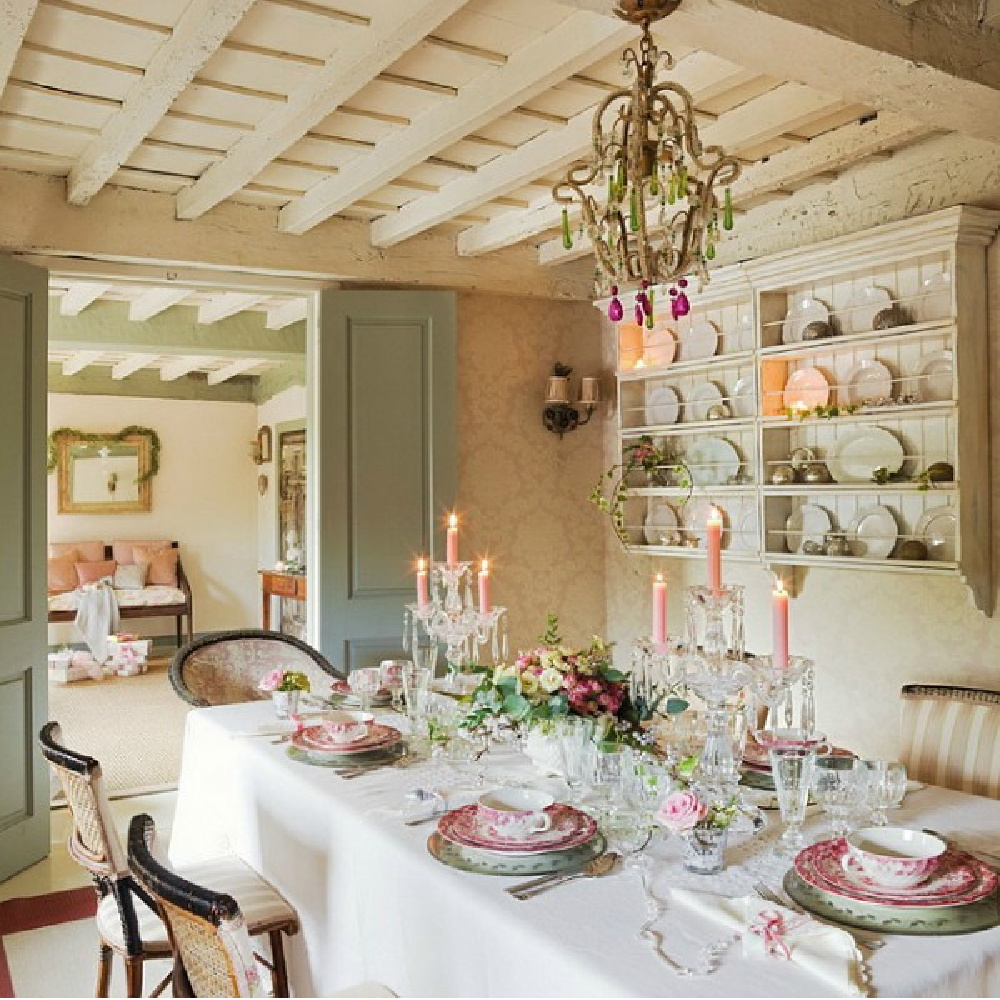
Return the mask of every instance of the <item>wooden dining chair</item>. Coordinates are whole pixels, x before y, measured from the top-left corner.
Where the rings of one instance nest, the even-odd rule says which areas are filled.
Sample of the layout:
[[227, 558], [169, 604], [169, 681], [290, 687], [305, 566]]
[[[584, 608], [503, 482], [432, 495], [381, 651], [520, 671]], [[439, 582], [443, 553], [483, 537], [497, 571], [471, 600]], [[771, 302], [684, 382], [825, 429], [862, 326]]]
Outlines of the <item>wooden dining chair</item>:
[[[173, 953], [167, 930], [149, 894], [134, 878], [110, 810], [98, 760], [64, 747], [58, 722], [48, 722], [38, 734], [41, 751], [56, 774], [65, 793], [72, 820], [68, 844], [69, 854], [92, 875], [98, 897], [96, 920], [100, 943], [96, 997], [108, 997], [113, 955], [120, 955], [124, 961], [128, 997], [143, 996], [143, 966], [148, 960], [170, 958]], [[184, 869], [188, 877], [210, 881], [241, 901], [251, 936], [268, 934], [274, 970], [275, 996], [288, 996], [283, 937], [298, 932], [298, 915], [278, 892], [238, 858], [230, 856], [202, 862]], [[168, 974], [151, 995], [159, 996], [171, 978]]]
[[[154, 900], [165, 922], [175, 955], [173, 996], [192, 997], [253, 997], [262, 995], [261, 978], [250, 943], [247, 923], [237, 901], [229, 894], [186, 879], [168, 866], [157, 847], [154, 821], [147, 813], [132, 817], [128, 835], [128, 859], [136, 877]], [[373, 984], [363, 984], [327, 996], [395, 997], [391, 991]]]
[[332, 682], [342, 679], [342, 675], [317, 650], [298, 638], [287, 634], [259, 629], [240, 629], [207, 634], [179, 648], [170, 666], [170, 680], [177, 694], [188, 703], [200, 707], [253, 701], [262, 698], [258, 685], [262, 677], [276, 667], [301, 671], [307, 675], [314, 691], [326, 691]]
[[900, 761], [906, 765], [908, 775], [911, 779], [993, 798], [1000, 798], [1000, 691], [960, 686], [922, 684], [907, 684], [901, 689], [900, 738]]

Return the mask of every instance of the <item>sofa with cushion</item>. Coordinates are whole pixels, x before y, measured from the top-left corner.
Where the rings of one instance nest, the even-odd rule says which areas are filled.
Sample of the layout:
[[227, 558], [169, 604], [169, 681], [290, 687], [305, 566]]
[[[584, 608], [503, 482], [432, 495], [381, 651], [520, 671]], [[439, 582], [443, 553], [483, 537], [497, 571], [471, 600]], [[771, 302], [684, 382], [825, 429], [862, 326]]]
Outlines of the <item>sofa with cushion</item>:
[[75, 621], [79, 587], [106, 578], [111, 578], [121, 619], [156, 617], [176, 617], [177, 646], [193, 640], [193, 606], [191, 590], [180, 560], [178, 542], [166, 540], [120, 540], [109, 543], [102, 541], [59, 542], [49, 544], [48, 575], [48, 619], [50, 623]]

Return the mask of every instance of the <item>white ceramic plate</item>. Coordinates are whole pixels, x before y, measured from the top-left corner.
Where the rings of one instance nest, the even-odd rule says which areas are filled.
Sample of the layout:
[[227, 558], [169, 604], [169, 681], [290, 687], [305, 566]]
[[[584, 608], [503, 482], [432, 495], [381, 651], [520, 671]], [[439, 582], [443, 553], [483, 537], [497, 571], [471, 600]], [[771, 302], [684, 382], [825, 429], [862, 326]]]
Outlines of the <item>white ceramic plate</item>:
[[782, 326], [782, 342], [786, 344], [802, 342], [804, 329], [810, 322], [829, 322], [829, 311], [825, 304], [809, 296], [801, 296], [796, 300], [786, 316]]
[[880, 505], [873, 505], [859, 510], [848, 528], [847, 537], [851, 544], [854, 556], [867, 559], [881, 559], [888, 558], [894, 548], [898, 535], [898, 526], [892, 512]]
[[893, 434], [882, 428], [874, 426], [857, 429], [836, 440], [829, 450], [826, 461], [829, 470], [836, 483], [870, 483], [876, 469], [884, 467], [891, 475], [899, 471], [905, 459], [904, 447]]
[[720, 507], [704, 496], [690, 501], [685, 505], [682, 515], [682, 524], [686, 534], [697, 538], [700, 546], [706, 545], [707, 521], [713, 507], [719, 509], [722, 514], [724, 523], [723, 538], [725, 538], [727, 513]]
[[831, 520], [827, 511], [822, 507], [807, 502], [793, 511], [786, 520], [786, 528], [785, 541], [788, 552], [801, 553], [803, 544], [808, 541], [812, 541], [820, 545], [824, 543], [825, 537], [831, 528]]
[[936, 561], [954, 562], [956, 557], [955, 542], [957, 523], [957, 512], [952, 506], [942, 506], [926, 510], [915, 526], [915, 536], [923, 541], [927, 549], [929, 559]]
[[953, 355], [950, 350], [944, 350], [930, 355], [923, 359], [918, 375], [917, 394], [922, 402], [950, 401], [953, 397], [953, 388], [954, 366]]
[[718, 386], [711, 382], [705, 382], [696, 386], [691, 393], [688, 403], [688, 419], [696, 421], [704, 421], [709, 419], [709, 411], [715, 406], [723, 405], [723, 395]]
[[738, 473], [741, 465], [737, 450], [725, 439], [713, 437], [706, 437], [692, 442], [685, 451], [684, 459], [690, 470], [692, 481], [695, 486], [707, 486], [724, 484]]
[[743, 511], [739, 516], [731, 536], [730, 548], [736, 551], [757, 551], [760, 545], [759, 536], [759, 521], [757, 508], [755, 506]]
[[651, 498], [644, 526], [644, 536], [647, 545], [661, 545], [668, 544], [663, 538], [664, 533], [678, 530], [678, 520], [674, 507], [662, 500]]
[[668, 386], [662, 386], [651, 388], [647, 385], [646, 389], [645, 412], [646, 425], [665, 425], [675, 423], [678, 419], [680, 408], [679, 398], [675, 390]]
[[736, 351], [752, 350], [754, 346], [754, 324], [752, 314], [748, 312], [741, 314], [733, 331], [731, 350]]
[[843, 318], [842, 323], [845, 333], [858, 333], [873, 332], [874, 318], [879, 312], [892, 306], [892, 299], [888, 290], [878, 287], [869, 287], [856, 290], [848, 301], [842, 313]]
[[733, 388], [731, 400], [731, 408], [734, 416], [738, 418], [747, 418], [755, 416], [757, 404], [756, 379], [756, 373], [752, 372], [738, 379]]
[[717, 350], [719, 337], [717, 327], [710, 321], [701, 319], [693, 321], [687, 329], [680, 331], [678, 361], [685, 362], [704, 359], [714, 356]]
[[875, 359], [862, 359], [852, 366], [845, 375], [841, 388], [844, 401], [847, 405], [861, 405], [872, 404], [893, 398], [893, 381], [891, 372], [885, 365]]
[[806, 408], [810, 410], [818, 406], [826, 406], [830, 394], [828, 381], [818, 368], [803, 368], [793, 372], [786, 383], [783, 395], [783, 404], [786, 409]]
[[668, 365], [674, 360], [677, 348], [676, 335], [673, 329], [665, 324], [657, 323], [652, 330], [643, 329], [644, 361], [645, 365], [651, 367], [660, 367]]
[[952, 285], [950, 272], [943, 271], [924, 280], [921, 286], [920, 297], [916, 310], [918, 321], [927, 322], [950, 318], [952, 314]]

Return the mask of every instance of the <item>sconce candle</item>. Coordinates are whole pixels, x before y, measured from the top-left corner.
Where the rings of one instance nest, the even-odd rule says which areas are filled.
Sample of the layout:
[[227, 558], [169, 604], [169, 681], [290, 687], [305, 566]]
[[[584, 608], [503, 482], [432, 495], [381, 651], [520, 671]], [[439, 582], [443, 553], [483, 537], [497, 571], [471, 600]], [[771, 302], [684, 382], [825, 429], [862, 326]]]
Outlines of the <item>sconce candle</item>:
[[582, 377], [581, 382], [580, 403], [586, 406], [592, 406], [599, 402], [600, 398], [600, 380], [596, 377]]
[[426, 559], [420, 558], [417, 563], [417, 602], [419, 607], [424, 607], [430, 602], [429, 591], [429, 580]]
[[723, 525], [721, 513], [718, 508], [712, 507], [707, 520], [708, 577], [707, 584], [714, 594], [718, 594], [721, 589], [721, 537]]
[[784, 587], [783, 582], [779, 578], [776, 588], [773, 593], [772, 652], [772, 659], [774, 666], [780, 669], [786, 669], [789, 664], [788, 658], [789, 638], [789, 596]]
[[456, 513], [451, 513], [449, 516], [446, 538], [446, 559], [448, 566], [453, 567], [458, 564], [458, 519]]
[[480, 614], [485, 615], [489, 614], [492, 610], [490, 589], [490, 577], [488, 560], [483, 559], [481, 563], [481, 568], [478, 575], [479, 603], [479, 608]]
[[666, 625], [666, 602], [667, 596], [666, 583], [661, 572], [657, 573], [652, 585], [652, 630], [651, 637], [654, 644], [661, 645], [666, 643], [667, 630]]

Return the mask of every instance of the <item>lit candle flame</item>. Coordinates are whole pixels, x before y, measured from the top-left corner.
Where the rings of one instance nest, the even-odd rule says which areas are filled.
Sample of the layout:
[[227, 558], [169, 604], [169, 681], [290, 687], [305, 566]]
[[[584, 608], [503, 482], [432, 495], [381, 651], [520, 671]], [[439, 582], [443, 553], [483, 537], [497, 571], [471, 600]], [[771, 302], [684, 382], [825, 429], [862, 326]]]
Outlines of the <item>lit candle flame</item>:
[[657, 583], [663, 583], [663, 574], [658, 572], [655, 578]]
[[449, 515], [448, 524], [449, 528], [457, 528], [458, 520], [457, 514], [453, 512]]
[[489, 573], [489, 564], [488, 560], [484, 558], [481, 562], [481, 573]]
[[422, 557], [417, 559], [417, 572], [426, 572], [426, 560]]
[[775, 594], [785, 594], [785, 588], [784, 583], [782, 578], [778, 577], [776, 579], [776, 587]]
[[708, 523], [717, 523], [721, 524], [722, 520], [721, 510], [713, 505], [710, 509], [708, 516]]

